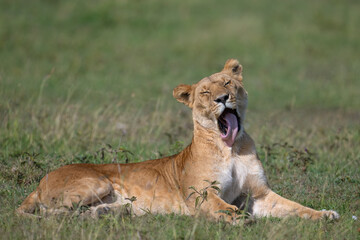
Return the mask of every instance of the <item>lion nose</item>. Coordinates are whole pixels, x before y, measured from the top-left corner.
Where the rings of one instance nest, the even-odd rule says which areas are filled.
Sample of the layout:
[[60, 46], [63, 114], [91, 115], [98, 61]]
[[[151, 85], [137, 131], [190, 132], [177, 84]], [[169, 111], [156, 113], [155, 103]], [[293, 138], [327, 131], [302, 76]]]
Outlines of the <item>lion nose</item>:
[[224, 94], [226, 95], [223, 95], [219, 97], [216, 99], [215, 98], [215, 102], [219, 103], [223, 103], [225, 106], [226, 101], [229, 99], [229, 95], [228, 94]]

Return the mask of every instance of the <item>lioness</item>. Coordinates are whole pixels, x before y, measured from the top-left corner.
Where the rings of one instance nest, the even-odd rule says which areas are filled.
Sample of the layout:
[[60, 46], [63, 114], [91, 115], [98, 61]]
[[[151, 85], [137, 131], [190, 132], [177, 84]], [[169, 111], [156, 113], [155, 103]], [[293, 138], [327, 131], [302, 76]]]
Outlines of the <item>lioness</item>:
[[[37, 208], [51, 213], [71, 209], [75, 206], [90, 205], [90, 211], [96, 215], [100, 211], [120, 208], [128, 203], [132, 203], [132, 210], [135, 215], [140, 215], [147, 212], [164, 214], [173, 213], [192, 215], [200, 212], [213, 219], [222, 218], [230, 223], [235, 221], [234, 215], [229, 213], [236, 213], [239, 207], [245, 205], [240, 201], [246, 199], [247, 211], [256, 217], [272, 216], [276, 217], [297, 216], [304, 218], [315, 219], [326, 217], [333, 219], [339, 218], [339, 214], [334, 211], [317, 211], [281, 197], [270, 189], [261, 163], [257, 155], [254, 142], [244, 129], [245, 112], [247, 105], [247, 93], [243, 86], [242, 67], [236, 59], [229, 59], [221, 72], [213, 74], [192, 85], [179, 85], [173, 91], [173, 96], [180, 102], [185, 104], [192, 109], [194, 132], [191, 144], [179, 153], [173, 156], [138, 163], [120, 164], [76, 164], [64, 166], [46, 175], [40, 182], [39, 186], [28, 196], [16, 211], [21, 214], [33, 214]], [[196, 189], [199, 193], [192, 194]]]

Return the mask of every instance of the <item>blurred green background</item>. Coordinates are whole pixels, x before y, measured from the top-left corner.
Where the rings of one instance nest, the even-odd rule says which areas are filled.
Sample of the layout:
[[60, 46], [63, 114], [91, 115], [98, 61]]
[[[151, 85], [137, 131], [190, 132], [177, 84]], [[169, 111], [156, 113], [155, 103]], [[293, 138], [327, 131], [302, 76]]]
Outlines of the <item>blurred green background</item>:
[[312, 109], [335, 109], [360, 110], [360, 43], [360, 5], [358, 1], [214, 1], [187, 0], [183, 1], [127, 1], [123, 0], [109, 1], [24, 1], [2, 0], [0, 7], [0, 91], [2, 104], [6, 101], [13, 105], [37, 99], [42, 84], [42, 96], [48, 104], [62, 102], [69, 98], [75, 102], [81, 101], [87, 106], [100, 106], [117, 101], [141, 103], [159, 98], [170, 100], [173, 87], [181, 83], [192, 83], [220, 70], [227, 58], [238, 58], [243, 65], [246, 85], [250, 98], [249, 109], [281, 109], [286, 107]]

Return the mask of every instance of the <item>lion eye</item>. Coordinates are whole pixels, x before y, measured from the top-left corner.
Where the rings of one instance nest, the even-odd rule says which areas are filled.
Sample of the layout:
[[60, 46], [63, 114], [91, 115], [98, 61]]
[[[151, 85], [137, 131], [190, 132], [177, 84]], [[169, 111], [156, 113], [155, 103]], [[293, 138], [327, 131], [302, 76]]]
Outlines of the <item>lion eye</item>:
[[230, 81], [228, 81], [223, 85], [226, 86], [232, 82]]
[[203, 91], [199, 93], [203, 94], [210, 94], [210, 92], [208, 91]]

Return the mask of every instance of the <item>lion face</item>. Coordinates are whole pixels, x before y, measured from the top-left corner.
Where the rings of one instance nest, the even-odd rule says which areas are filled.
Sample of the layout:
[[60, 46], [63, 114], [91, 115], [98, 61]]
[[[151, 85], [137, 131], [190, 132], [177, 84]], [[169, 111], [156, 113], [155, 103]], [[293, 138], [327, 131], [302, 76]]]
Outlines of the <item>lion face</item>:
[[224, 68], [221, 72], [213, 74], [192, 85], [180, 85], [174, 89], [173, 94], [178, 101], [183, 103], [192, 108], [193, 114], [194, 124], [200, 124], [201, 126], [214, 132], [220, 136], [227, 146], [232, 147], [237, 136], [241, 135], [243, 129], [242, 124], [245, 116], [245, 112], [247, 104], [247, 93], [244, 88], [242, 82], [242, 67], [236, 59], [229, 59], [225, 64]]

